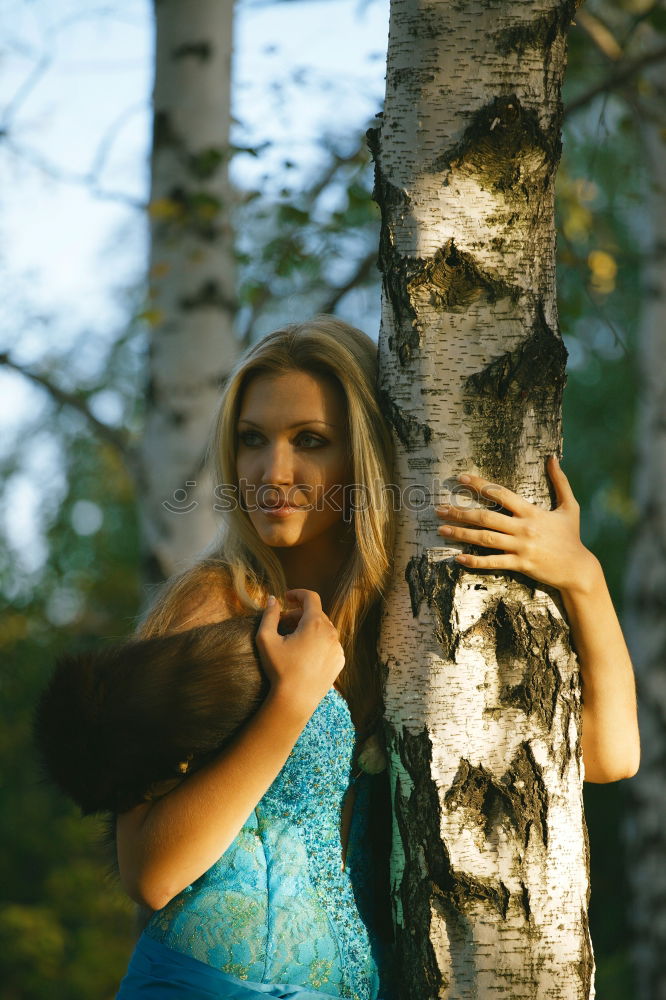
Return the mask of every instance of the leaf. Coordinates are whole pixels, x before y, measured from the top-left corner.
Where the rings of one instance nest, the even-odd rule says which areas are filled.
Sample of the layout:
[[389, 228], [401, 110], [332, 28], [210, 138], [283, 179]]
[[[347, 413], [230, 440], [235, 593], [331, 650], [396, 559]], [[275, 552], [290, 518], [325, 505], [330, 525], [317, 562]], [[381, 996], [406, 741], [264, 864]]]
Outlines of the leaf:
[[171, 220], [182, 217], [183, 213], [183, 204], [169, 198], [160, 198], [150, 202], [148, 206], [148, 213], [151, 218], [155, 220]]
[[646, 18], [649, 24], [657, 31], [661, 33], [666, 33], [666, 9], [662, 7], [655, 7]]

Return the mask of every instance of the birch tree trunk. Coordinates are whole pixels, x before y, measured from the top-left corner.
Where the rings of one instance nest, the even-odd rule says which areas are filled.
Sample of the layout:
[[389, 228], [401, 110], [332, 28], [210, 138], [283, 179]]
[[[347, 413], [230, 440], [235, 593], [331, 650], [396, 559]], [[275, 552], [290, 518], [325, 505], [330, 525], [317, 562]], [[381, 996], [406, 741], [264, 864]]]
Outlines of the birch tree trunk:
[[628, 809], [624, 828], [631, 899], [629, 910], [635, 980], [635, 1000], [666, 1000], [666, 528], [666, 241], [666, 216], [665, 131], [666, 72], [662, 64], [650, 73], [641, 94], [641, 131], [649, 184], [646, 202], [643, 282], [644, 294], [638, 342], [640, 390], [638, 396], [636, 472], [634, 477], [637, 523], [627, 570], [624, 625], [636, 673], [641, 737], [641, 769], [628, 785]]
[[588, 853], [582, 802], [579, 671], [558, 593], [517, 574], [467, 570], [451, 560], [461, 546], [438, 547], [433, 502], [443, 502], [457, 486], [453, 476], [466, 469], [507, 486], [533, 502], [551, 507], [544, 461], [561, 446], [561, 408], [566, 353], [558, 328], [555, 294], [553, 183], [560, 152], [561, 88], [568, 28], [576, 5], [552, 0], [392, 0], [385, 106], [380, 126], [368, 133], [376, 164], [375, 196], [382, 209], [380, 264], [383, 276], [380, 382], [382, 403], [395, 431], [402, 502], [395, 553], [396, 569], [382, 625], [379, 655], [387, 670], [386, 711], [395, 822], [392, 870], [401, 1000], [488, 998], [587, 998], [593, 996], [593, 959], [587, 921]]
[[150, 306], [147, 314], [151, 327], [145, 432], [141, 448], [141, 479], [139, 491], [148, 577], [160, 579], [191, 558], [211, 540], [214, 528], [210, 481], [201, 469], [210, 423], [222, 384], [239, 351], [232, 329], [235, 307], [233, 243], [229, 213], [231, 198], [228, 176], [233, 0], [155, 0], [156, 34], [156, 60], [151, 190]]

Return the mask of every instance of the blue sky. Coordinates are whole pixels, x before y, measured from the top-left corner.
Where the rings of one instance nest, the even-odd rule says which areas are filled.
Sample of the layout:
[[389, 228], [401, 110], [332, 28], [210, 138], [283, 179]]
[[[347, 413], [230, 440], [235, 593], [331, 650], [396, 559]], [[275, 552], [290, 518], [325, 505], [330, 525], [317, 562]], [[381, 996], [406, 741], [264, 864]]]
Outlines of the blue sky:
[[[143, 0], [117, 0], [100, 6], [76, 0], [5, 0], [0, 55], [0, 125], [8, 134], [0, 148], [0, 294], [4, 306], [0, 350], [8, 350], [22, 363], [40, 366], [75, 343], [83, 345], [71, 374], [72, 384], [85, 377], [86, 365], [94, 366], [100, 345], [116, 335], [127, 318], [127, 290], [141, 282], [147, 252], [144, 214], [124, 201], [144, 202], [147, 194], [153, 47], [151, 5]], [[260, 161], [238, 156], [233, 166], [236, 183], [260, 185], [267, 193], [284, 185], [279, 166], [286, 157], [307, 173], [318, 158], [317, 140], [320, 135], [354, 135], [380, 107], [383, 100], [389, 0], [294, 0], [273, 3], [239, 0], [236, 15], [233, 114], [237, 122], [232, 139], [239, 145], [272, 143]], [[34, 439], [22, 473], [14, 478], [4, 509], [16, 549], [28, 568], [36, 568], [46, 554], [38, 539], [43, 508], [36, 483], [49, 468], [54, 498], [58, 492], [57, 460], [46, 431]], [[43, 393], [0, 367], [0, 397], [3, 401], [2, 434], [6, 449], [21, 435], [24, 424], [44, 407]], [[78, 180], [94, 173], [98, 193]], [[98, 196], [100, 191], [120, 195], [118, 200]]]

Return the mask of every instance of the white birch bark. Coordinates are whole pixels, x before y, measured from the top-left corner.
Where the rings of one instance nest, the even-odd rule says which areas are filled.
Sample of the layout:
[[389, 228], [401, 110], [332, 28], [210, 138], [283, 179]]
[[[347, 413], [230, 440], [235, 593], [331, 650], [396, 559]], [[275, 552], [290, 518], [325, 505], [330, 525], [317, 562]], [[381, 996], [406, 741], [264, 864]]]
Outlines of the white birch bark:
[[561, 402], [566, 354], [558, 329], [555, 295], [553, 183], [560, 150], [560, 88], [574, 4], [542, 0], [392, 0], [385, 107], [380, 127], [368, 133], [376, 164], [376, 197], [382, 208], [380, 267], [384, 274], [380, 352], [380, 394], [395, 432], [402, 500], [395, 554], [396, 569], [382, 625], [380, 658], [387, 668], [386, 709], [395, 817], [392, 869], [401, 1000], [496, 998], [586, 998], [593, 996], [593, 960], [587, 920], [588, 854], [582, 803], [579, 672], [558, 593], [517, 574], [470, 571], [451, 561], [461, 545], [441, 546], [432, 504], [449, 498], [457, 473], [471, 470], [550, 508], [545, 460], [561, 446]]
[[628, 783], [629, 801], [624, 829], [631, 900], [628, 913], [632, 932], [631, 946], [635, 978], [635, 1000], [666, 1000], [666, 558], [666, 239], [666, 172], [664, 168], [666, 153], [666, 71], [662, 64], [649, 73], [641, 97], [641, 134], [649, 184], [646, 196], [642, 312], [638, 338], [639, 382], [637, 425], [637, 459], [634, 479], [637, 526], [629, 553], [623, 623], [636, 673], [641, 739], [641, 763], [639, 773]]
[[233, 0], [155, 0], [156, 32], [156, 59], [151, 194], [150, 308], [151, 336], [148, 363], [147, 413], [141, 451], [140, 505], [148, 575], [160, 579], [191, 558], [209, 542], [215, 530], [210, 480], [201, 467], [209, 428], [222, 383], [238, 353], [232, 326], [235, 308], [234, 267], [230, 213], [231, 193], [228, 178]]

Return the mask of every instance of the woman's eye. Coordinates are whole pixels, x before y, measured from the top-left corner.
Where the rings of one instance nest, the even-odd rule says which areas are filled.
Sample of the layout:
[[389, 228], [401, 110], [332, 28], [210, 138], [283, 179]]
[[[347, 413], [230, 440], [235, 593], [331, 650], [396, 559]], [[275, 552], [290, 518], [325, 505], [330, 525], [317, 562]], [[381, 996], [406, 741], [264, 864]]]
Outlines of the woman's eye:
[[[313, 434], [309, 431], [302, 431], [296, 439], [296, 443], [299, 447], [306, 448], [319, 448], [327, 443], [325, 439], [321, 437], [317, 434]], [[262, 435], [257, 431], [238, 431], [238, 440], [240, 444], [244, 444], [248, 448], [256, 448], [260, 446], [263, 440]]]
[[[327, 444], [326, 440], [316, 434], [309, 432], [301, 432], [296, 439], [296, 444], [309, 449]], [[238, 441], [244, 445], [250, 447], [256, 447], [262, 443], [262, 436], [259, 432], [248, 430], [238, 432]]]
[[305, 447], [315, 447], [326, 444], [326, 441], [318, 435], [307, 432], [305, 432], [298, 436], [298, 440], [301, 444], [305, 443]]
[[258, 443], [251, 439], [259, 438], [260, 436], [257, 432], [253, 431], [240, 431], [238, 435], [239, 442], [248, 446]]

